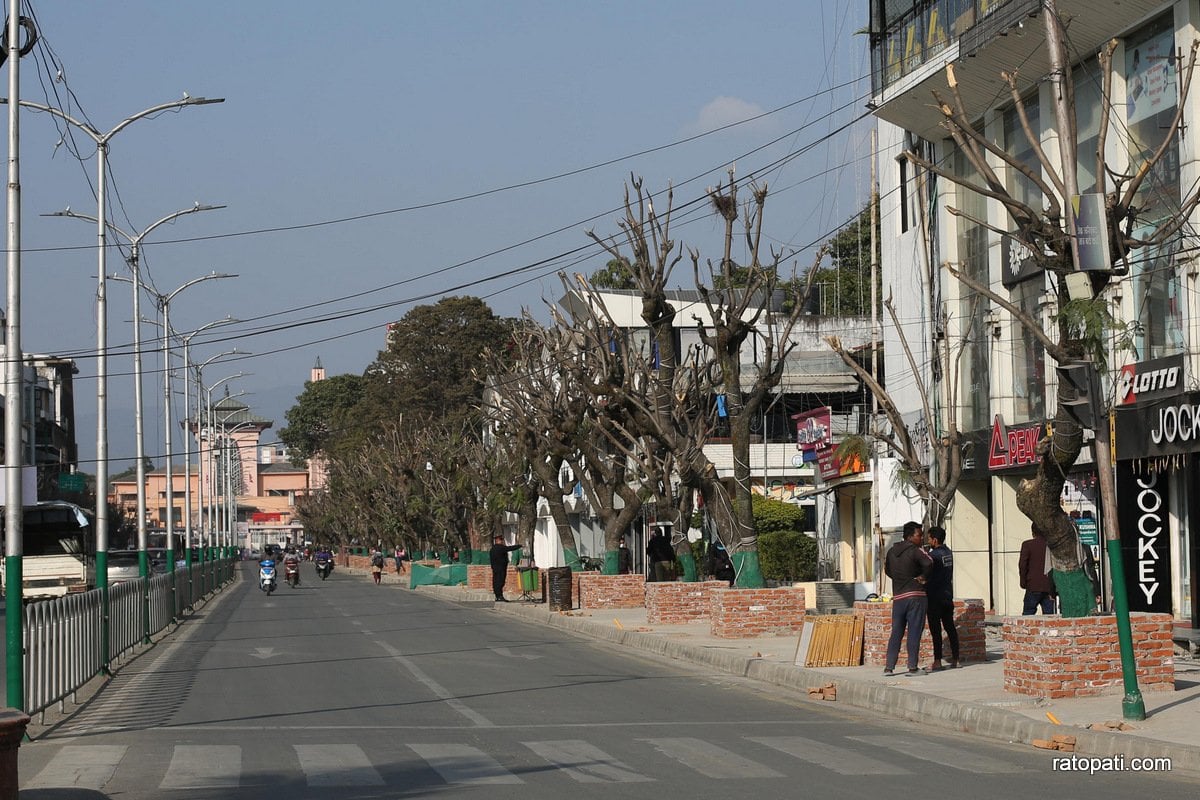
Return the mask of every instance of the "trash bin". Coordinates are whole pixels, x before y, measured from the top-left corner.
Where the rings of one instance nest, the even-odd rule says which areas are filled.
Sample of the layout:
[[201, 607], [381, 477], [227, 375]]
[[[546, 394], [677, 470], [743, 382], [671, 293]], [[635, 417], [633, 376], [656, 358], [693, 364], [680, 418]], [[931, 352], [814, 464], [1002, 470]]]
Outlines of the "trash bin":
[[572, 588], [572, 572], [569, 566], [550, 568], [546, 570], [546, 579], [549, 611], [567, 611], [573, 608]]
[[539, 570], [535, 567], [518, 567], [517, 571], [519, 579], [519, 584], [522, 595], [522, 600], [530, 601], [534, 600], [533, 593], [539, 590]]

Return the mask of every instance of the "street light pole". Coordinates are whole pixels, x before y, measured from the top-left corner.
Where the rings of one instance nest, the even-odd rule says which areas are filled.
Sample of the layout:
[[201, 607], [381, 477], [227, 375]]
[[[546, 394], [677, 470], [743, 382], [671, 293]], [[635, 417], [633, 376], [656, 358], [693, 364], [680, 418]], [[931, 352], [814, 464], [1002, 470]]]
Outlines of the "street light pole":
[[[131, 251], [127, 260], [132, 275], [133, 317], [134, 392], [136, 477], [137, 485], [137, 541], [139, 556], [139, 572], [144, 582], [149, 576], [144, 420], [143, 383], [140, 298], [143, 286], [140, 277], [140, 250], [142, 241], [157, 228], [182, 216], [203, 211], [222, 209], [224, 205], [202, 205], [197, 202], [194, 206], [176, 211], [163, 217], [138, 233], [130, 233], [111, 223], [107, 223], [108, 230], [124, 239], [130, 245]], [[99, 224], [99, 218], [67, 209], [43, 215], [75, 218]], [[126, 280], [113, 274], [112, 279]]]
[[[95, 518], [97, 583], [102, 587], [105, 608], [102, 624], [102, 673], [108, 670], [108, 584], [107, 555], [109, 534], [108, 503], [109, 490], [107, 380], [107, 313], [106, 290], [107, 267], [106, 182], [108, 147], [112, 138], [136, 121], [165, 111], [189, 106], [222, 103], [224, 98], [193, 98], [186, 95], [181, 99], [148, 108], [126, 118], [105, 133], [57, 108], [19, 98], [15, 74], [16, 59], [10, 59], [10, 97], [15, 98], [17, 106], [49, 114], [80, 130], [95, 142], [97, 149], [97, 295], [97, 341], [96, 372], [97, 386], [96, 509]], [[14, 13], [10, 16], [11, 42], [20, 33], [19, 14]], [[0, 103], [12, 105], [9, 98], [0, 98]], [[14, 110], [10, 109], [10, 119], [15, 117]], [[10, 150], [10, 160], [17, 151]]]
[[[212, 495], [212, 476], [210, 471], [206, 478], [205, 466], [210, 453], [205, 450], [204, 443], [206, 430], [211, 443], [211, 424], [208, 407], [204, 406], [205, 398], [205, 390], [203, 382], [203, 370], [210, 363], [227, 356], [246, 354], [236, 348], [212, 356], [195, 367], [195, 378], [197, 390], [196, 399], [196, 426], [198, 445], [198, 465], [200, 469], [199, 483], [200, 495], [199, 507], [202, 511], [198, 516], [201, 528], [201, 539], [204, 543], [201, 548], [201, 560], [210, 560], [212, 556], [212, 521], [211, 516], [206, 517], [204, 511], [207, 507], [205, 500], [205, 489], [207, 484], [209, 499]], [[208, 400], [211, 404], [211, 395]]]
[[[214, 434], [213, 428], [214, 418], [212, 402], [212, 392], [219, 386], [228, 381], [244, 377], [247, 373], [239, 372], [214, 382], [206, 391], [208, 426], [208, 431], [210, 443], [210, 453], [215, 453], [216, 448], [211, 445]], [[210, 476], [210, 498], [212, 502], [209, 513], [210, 531], [212, 527], [212, 515], [215, 505], [216, 497], [215, 493], [217, 489], [215, 478], [215, 463]], [[220, 530], [214, 532], [219, 535]]]

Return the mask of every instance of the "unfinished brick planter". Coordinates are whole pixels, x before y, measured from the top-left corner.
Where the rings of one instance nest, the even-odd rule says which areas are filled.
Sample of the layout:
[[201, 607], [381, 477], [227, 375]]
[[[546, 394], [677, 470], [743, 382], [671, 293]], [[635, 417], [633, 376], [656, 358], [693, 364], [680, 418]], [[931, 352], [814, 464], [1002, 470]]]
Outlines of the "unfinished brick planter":
[[723, 581], [690, 582], [651, 582], [645, 584], [645, 602], [648, 624], [682, 624], [710, 620], [711, 611], [711, 594], [714, 589], [728, 588], [728, 583]]
[[759, 589], [730, 588], [726, 585], [710, 590], [710, 602], [711, 614], [710, 631], [713, 636], [724, 638], [750, 638], [762, 635], [799, 633], [802, 628], [806, 609], [804, 589], [797, 587], [763, 588]]
[[[887, 645], [891, 632], [891, 601], [875, 602], [857, 601], [854, 605], [854, 613], [864, 617], [864, 641], [863, 664], [873, 666], [886, 666]], [[964, 663], [979, 662], [986, 660], [984, 612], [982, 599], [955, 599], [954, 604], [954, 619], [960, 642], [960, 661]], [[931, 636], [927, 626], [922, 637], [918, 664], [927, 667], [933, 657]], [[943, 634], [943, 661], [948, 663], [951, 653], [949, 642]], [[898, 664], [902, 669], [907, 662], [905, 645], [902, 641]]]
[[[492, 588], [492, 573], [490, 565], [468, 565], [467, 572], [467, 588], [472, 589], [482, 589], [490, 592]], [[516, 568], [510, 564], [507, 569], [505, 588], [505, 593], [521, 593], [519, 576]]]
[[640, 574], [608, 575], [590, 571], [576, 574], [577, 606], [582, 609], [642, 608], [645, 602], [644, 576]]
[[[1091, 696], [1124, 686], [1123, 682], [1115, 615], [1065, 619], [1057, 616], [1029, 616], [1007, 617], [1002, 621], [1005, 646], [1003, 677], [1005, 690], [1018, 694], [1052, 698]], [[1175, 687], [1172, 633], [1173, 622], [1170, 614], [1131, 613], [1131, 623], [1139, 688], [1143, 691], [1173, 691]]]

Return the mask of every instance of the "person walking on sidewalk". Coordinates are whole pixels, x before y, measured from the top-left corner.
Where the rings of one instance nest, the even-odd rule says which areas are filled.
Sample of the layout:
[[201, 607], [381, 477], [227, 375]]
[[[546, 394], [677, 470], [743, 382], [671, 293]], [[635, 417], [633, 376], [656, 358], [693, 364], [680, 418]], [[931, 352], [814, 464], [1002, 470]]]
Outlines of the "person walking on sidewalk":
[[1036, 523], [1031, 523], [1032, 538], [1022, 541], [1019, 558], [1019, 583], [1021, 588], [1025, 590], [1022, 615], [1036, 615], [1039, 607], [1044, 615], [1056, 614], [1056, 588], [1047, 564], [1047, 544], [1042, 531]]
[[371, 570], [374, 583], [378, 585], [381, 583], [381, 578], [384, 566], [384, 557], [382, 551], [374, 548], [371, 558]]
[[892, 546], [886, 554], [885, 574], [892, 579], [892, 627], [887, 649], [885, 675], [892, 675], [898, 658], [901, 641], [907, 631], [907, 675], [922, 675], [918, 664], [920, 643], [926, 619], [927, 607], [926, 585], [933, 568], [932, 560], [922, 547], [923, 531], [921, 523], [910, 521], [904, 525], [901, 541]]
[[502, 534], [496, 534], [493, 538], [493, 544], [489, 551], [489, 559], [492, 572], [492, 582], [494, 595], [497, 602], [508, 602], [504, 596], [503, 591], [507, 576], [508, 560], [508, 553], [520, 549], [520, 545], [505, 546]]
[[933, 568], [926, 586], [927, 600], [927, 618], [932, 640], [933, 656], [931, 671], [943, 670], [942, 658], [943, 650], [943, 627], [950, 644], [951, 651], [950, 668], [959, 666], [960, 650], [959, 639], [954, 619], [953, 584], [953, 553], [945, 543], [946, 533], [943, 528], [935, 526], [929, 529], [928, 536], [931, 547], [929, 555], [933, 563]]

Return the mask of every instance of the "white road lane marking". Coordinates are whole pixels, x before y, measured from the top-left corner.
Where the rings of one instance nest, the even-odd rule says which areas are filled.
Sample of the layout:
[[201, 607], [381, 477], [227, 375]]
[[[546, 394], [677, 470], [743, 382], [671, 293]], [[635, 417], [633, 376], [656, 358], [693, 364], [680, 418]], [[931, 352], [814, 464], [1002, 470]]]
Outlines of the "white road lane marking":
[[165, 789], [191, 789], [238, 788], [242, 766], [242, 747], [229, 745], [176, 745], [169, 766], [160, 788]]
[[521, 779], [504, 768], [493, 758], [477, 748], [468, 745], [448, 744], [409, 744], [408, 746], [438, 772], [447, 783], [456, 784], [524, 784]]
[[784, 736], [782, 737], [747, 737], [749, 741], [754, 741], [842, 775], [894, 775], [911, 774], [909, 770], [894, 764], [868, 757], [859, 752], [823, 742], [802, 737]]
[[109, 782], [128, 749], [125, 745], [68, 745], [61, 748], [52, 760], [29, 782], [23, 785], [22, 789], [61, 788], [74, 788], [100, 790]]
[[1023, 771], [1022, 766], [956, 747], [924, 740], [916, 740], [896, 735], [881, 735], [851, 736], [847, 738], [896, 751], [905, 755], [967, 772], [997, 774]]
[[420, 682], [428, 688], [440, 699], [457, 712], [479, 727], [491, 728], [496, 726], [489, 719], [471, 709], [448, 690], [422, 671], [412, 660], [405, 656], [396, 648], [385, 642], [376, 642], [397, 662], [403, 666]]
[[560, 740], [527, 742], [522, 743], [542, 758], [558, 767], [573, 779], [581, 783], [624, 783], [653, 781], [653, 778], [639, 774], [623, 763], [591, 744], [582, 740]]
[[708, 777], [716, 779], [739, 779], [783, 777], [782, 774], [762, 764], [734, 754], [722, 747], [699, 739], [687, 737], [641, 739], [653, 746], [661, 753]]
[[365, 753], [359, 746], [350, 744], [303, 745], [293, 745], [309, 786], [316, 787], [361, 786], [383, 786], [385, 780], [371, 764]]

